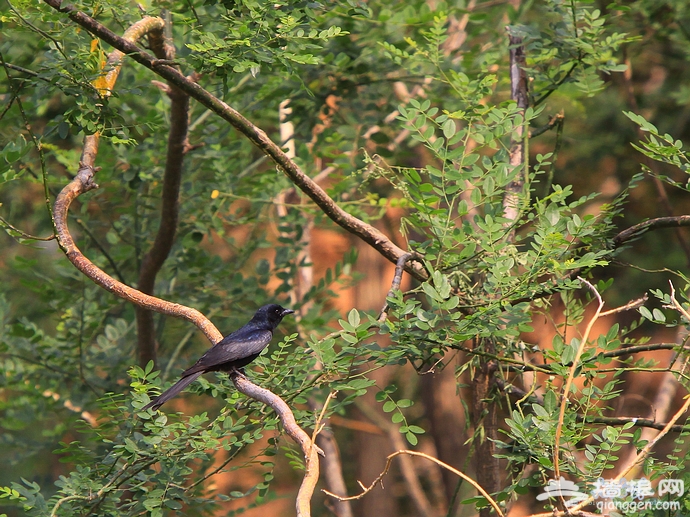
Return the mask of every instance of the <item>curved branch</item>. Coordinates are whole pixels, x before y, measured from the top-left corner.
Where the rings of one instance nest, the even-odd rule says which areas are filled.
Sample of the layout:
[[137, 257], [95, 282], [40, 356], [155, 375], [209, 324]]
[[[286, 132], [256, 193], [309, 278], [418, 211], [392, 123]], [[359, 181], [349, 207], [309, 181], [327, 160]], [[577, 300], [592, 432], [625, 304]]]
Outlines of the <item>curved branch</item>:
[[285, 432], [299, 444], [305, 458], [305, 474], [296, 499], [297, 517], [310, 517], [310, 502], [319, 477], [319, 462], [318, 458], [319, 450], [307, 433], [298, 426], [292, 412], [287, 404], [279, 397], [271, 392], [252, 383], [243, 375], [236, 370], [229, 374], [237, 389], [244, 394], [269, 406], [275, 410], [281, 420]]
[[196, 325], [207, 337], [213, 344], [221, 340], [223, 336], [209, 320], [197, 310], [148, 295], [126, 285], [113, 278], [100, 269], [83, 254], [76, 245], [70, 233], [67, 223], [68, 210], [73, 200], [83, 193], [99, 187], [93, 180], [94, 167], [82, 164], [76, 176], [60, 193], [54, 204], [53, 213], [59, 246], [74, 265], [90, 279], [108, 291], [141, 307], [161, 313], [185, 319]]
[[[99, 186], [94, 182], [95, 164], [100, 136], [97, 132], [96, 134], [85, 137], [80, 163], [80, 168], [73, 180], [62, 189], [53, 206], [53, 214], [58, 244], [68, 258], [79, 270], [96, 283], [110, 292], [140, 307], [185, 319], [195, 324], [207, 337], [213, 343], [220, 341], [223, 336], [209, 320], [197, 310], [151, 296], [130, 287], [108, 275], [89, 260], [77, 247], [71, 235], [67, 222], [68, 211], [72, 202], [80, 195]], [[111, 93], [120, 71], [124, 54], [117, 49], [108, 56], [108, 64], [112, 67], [105, 76], [97, 80], [97, 86], [103, 95], [107, 96]], [[122, 39], [130, 44], [147, 34], [156, 31], [161, 32], [165, 24], [160, 18], [145, 17], [127, 30]]]
[[[65, 14], [76, 23], [168, 81], [231, 124], [277, 164], [298, 188], [304, 192], [329, 218], [344, 229], [362, 239], [390, 261], [396, 262], [405, 252], [379, 230], [346, 212], [295, 163], [285, 153], [265, 132], [257, 127], [237, 111], [168, 64], [166, 60], [158, 60], [135, 44], [120, 37], [92, 18], [70, 5], [63, 5], [62, 0], [44, 0], [48, 5]], [[406, 266], [407, 271], [421, 281], [429, 277], [420, 264], [408, 262]]]

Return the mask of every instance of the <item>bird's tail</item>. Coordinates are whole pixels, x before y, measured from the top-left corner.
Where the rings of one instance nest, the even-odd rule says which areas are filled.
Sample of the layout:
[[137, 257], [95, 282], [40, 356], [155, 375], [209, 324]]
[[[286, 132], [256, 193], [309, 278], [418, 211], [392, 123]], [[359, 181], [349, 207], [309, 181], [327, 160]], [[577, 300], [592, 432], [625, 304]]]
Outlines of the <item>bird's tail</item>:
[[182, 378], [171, 387], [153, 400], [143, 408], [143, 410], [152, 409], [156, 410], [166, 402], [177, 395], [186, 387], [197, 379], [203, 372], [198, 372]]

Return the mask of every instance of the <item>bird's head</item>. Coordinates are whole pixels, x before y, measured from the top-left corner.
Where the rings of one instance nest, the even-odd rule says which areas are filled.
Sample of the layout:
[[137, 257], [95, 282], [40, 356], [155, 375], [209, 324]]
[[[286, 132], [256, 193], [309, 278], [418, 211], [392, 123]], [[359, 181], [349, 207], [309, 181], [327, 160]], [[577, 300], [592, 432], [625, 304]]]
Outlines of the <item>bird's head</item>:
[[267, 323], [271, 328], [275, 328], [280, 323], [284, 316], [294, 313], [294, 310], [284, 308], [277, 304], [270, 304], [262, 307], [257, 311], [252, 319], [257, 322]]

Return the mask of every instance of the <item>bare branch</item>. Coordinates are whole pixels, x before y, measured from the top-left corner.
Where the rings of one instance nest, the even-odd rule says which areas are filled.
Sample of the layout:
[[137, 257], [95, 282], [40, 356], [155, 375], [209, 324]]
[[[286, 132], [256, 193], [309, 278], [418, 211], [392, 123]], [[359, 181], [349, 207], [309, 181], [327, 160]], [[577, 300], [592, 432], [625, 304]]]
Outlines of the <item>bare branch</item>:
[[671, 290], [671, 299], [673, 306], [686, 320], [686, 321], [690, 322], [690, 315], [686, 309], [682, 307], [682, 306], [677, 300], [675, 296], [675, 289], [671, 281], [669, 281], [670, 286]]
[[626, 347], [615, 351], [607, 352], [602, 354], [603, 357], [616, 357], [649, 351], [664, 350], [682, 350], [690, 353], [690, 347], [685, 346], [677, 343], [656, 343], [654, 344], [642, 345]]
[[690, 215], [682, 215], [684, 216], [663, 217], [651, 219], [635, 225], [620, 232], [613, 238], [613, 244], [617, 247], [628, 241], [638, 237], [650, 230], [665, 228], [674, 228], [686, 226], [690, 226]]
[[607, 311], [601, 312], [599, 316], [602, 317], [636, 309], [643, 305], [648, 300], [648, 296], [646, 293], [643, 297], [633, 300], [624, 305]]
[[[408, 493], [420, 517], [431, 517], [435, 513], [424, 491], [411, 459], [406, 456], [401, 456], [400, 461], [400, 466], [408, 491]], [[404, 450], [406, 445], [397, 426], [393, 424], [381, 415], [371, 406], [359, 399], [354, 403], [363, 413], [379, 427], [385, 430], [391, 442], [393, 449]]]
[[564, 112], [562, 109], [559, 113], [551, 117], [547, 123], [547, 124], [529, 132], [529, 138], [533, 138], [538, 136], [562, 124], [565, 118]]
[[[403, 271], [406, 263], [410, 260], [416, 258], [416, 254], [412, 253], [404, 253], [397, 261], [394, 276], [390, 289], [386, 297], [387, 298], [395, 296], [395, 292], [400, 289]], [[387, 319], [387, 314], [390, 308], [386, 300], [386, 302], [380, 312], [378, 319], [379, 323], [383, 323]]]
[[388, 472], [393, 459], [398, 456], [405, 455], [420, 457], [429, 460], [446, 469], [452, 472], [466, 481], [476, 488], [479, 492], [491, 505], [500, 517], [504, 517], [504, 514], [497, 503], [478, 483], [468, 476], [449, 465], [435, 458], [424, 453], [410, 450], [398, 450], [387, 457], [387, 461], [383, 472], [367, 487], [358, 481], [364, 492], [357, 495], [344, 498], [323, 490], [327, 495], [340, 500], [355, 500], [360, 499], [373, 490], [381, 482]]

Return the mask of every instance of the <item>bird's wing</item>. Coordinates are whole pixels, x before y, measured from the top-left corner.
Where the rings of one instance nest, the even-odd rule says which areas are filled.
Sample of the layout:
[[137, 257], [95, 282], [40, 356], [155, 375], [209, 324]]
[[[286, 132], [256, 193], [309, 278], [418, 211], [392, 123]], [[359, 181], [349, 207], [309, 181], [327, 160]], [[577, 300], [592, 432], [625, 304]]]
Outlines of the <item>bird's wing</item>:
[[221, 365], [234, 362], [258, 354], [267, 346], [271, 339], [273, 334], [271, 330], [256, 330], [240, 329], [226, 337], [210, 349], [191, 367], [183, 373], [184, 377], [200, 371], [210, 371]]

